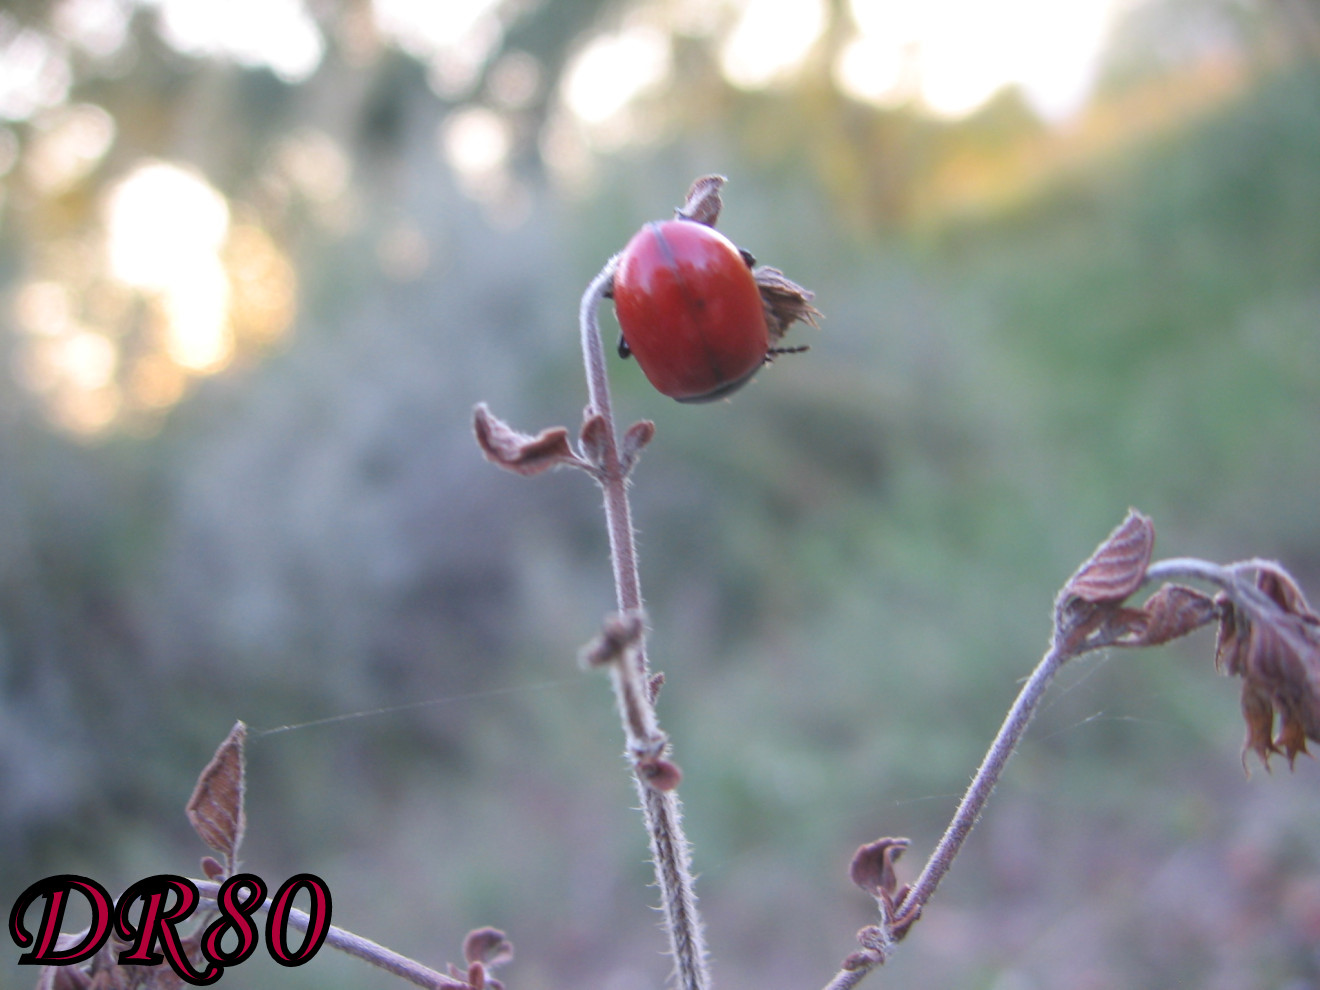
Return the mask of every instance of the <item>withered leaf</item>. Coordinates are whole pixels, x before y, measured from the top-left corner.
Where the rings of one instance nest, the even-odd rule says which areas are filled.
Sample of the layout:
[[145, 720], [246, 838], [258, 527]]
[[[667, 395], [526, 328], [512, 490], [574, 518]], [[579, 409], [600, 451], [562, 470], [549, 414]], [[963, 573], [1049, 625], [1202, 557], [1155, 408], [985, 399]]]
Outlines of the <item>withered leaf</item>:
[[1294, 623], [1292, 629], [1257, 621], [1252, 623], [1247, 654], [1245, 679], [1264, 695], [1278, 712], [1280, 730], [1273, 747], [1285, 755], [1291, 767], [1297, 754], [1307, 752], [1306, 740], [1320, 741], [1320, 652], [1315, 641], [1305, 634], [1300, 624]]
[[500, 466], [524, 476], [532, 476], [562, 465], [586, 466], [572, 451], [568, 438], [568, 431], [562, 427], [547, 428], [534, 437], [517, 431], [491, 413], [484, 403], [476, 407], [474, 413], [474, 429], [477, 441], [487, 459]]
[[1075, 601], [1070, 616], [1076, 624], [1071, 629], [1069, 642], [1077, 653], [1109, 646], [1138, 646], [1147, 645], [1144, 640], [1149, 624], [1149, 617], [1143, 609], [1129, 608], [1113, 602], [1092, 603]]
[[600, 633], [580, 652], [580, 664], [587, 669], [622, 661], [629, 651], [641, 641], [645, 628], [645, 617], [640, 611], [611, 613], [604, 621]]
[[1216, 670], [1234, 676], [1240, 676], [1245, 672], [1249, 629], [1249, 622], [1226, 593], [1221, 592], [1216, 596], [1215, 601], [1220, 620], [1218, 628], [1215, 661]]
[[653, 421], [643, 420], [630, 425], [622, 438], [620, 456], [625, 471], [629, 471], [637, 461], [643, 448], [653, 439], [655, 432], [655, 425]]
[[464, 960], [469, 963], [480, 962], [492, 968], [511, 960], [513, 956], [513, 945], [504, 932], [491, 926], [470, 931], [464, 940], [463, 949]]
[[230, 869], [236, 864], [245, 826], [244, 796], [245, 784], [245, 768], [244, 747], [247, 726], [238, 720], [201, 773], [186, 807], [188, 820], [201, 839], [212, 849], [224, 856]]
[[1273, 740], [1274, 709], [1267, 694], [1257, 685], [1247, 680], [1243, 685], [1241, 697], [1241, 709], [1247, 729], [1247, 736], [1243, 746], [1244, 766], [1246, 751], [1254, 752], [1264, 765], [1268, 768], [1270, 754], [1278, 752]]
[[679, 218], [695, 221], [711, 227], [715, 226], [722, 208], [721, 189], [727, 182], [726, 177], [716, 174], [701, 176], [693, 182], [688, 191], [684, 205], [675, 212]]
[[211, 856], [207, 855], [202, 857], [201, 862], [202, 871], [211, 881], [220, 881], [225, 877], [226, 873], [224, 865]]
[[854, 854], [849, 869], [850, 878], [855, 885], [872, 896], [892, 898], [897, 889], [895, 864], [910, 844], [907, 838], [890, 838], [886, 837], [861, 846]]
[[609, 427], [606, 418], [588, 408], [584, 413], [584, 419], [579, 435], [579, 444], [585, 458], [598, 467], [602, 465], [609, 438], [608, 433]]
[[821, 312], [812, 305], [813, 293], [789, 279], [778, 269], [762, 265], [752, 272], [762, 299], [771, 345], [776, 344], [794, 323], [800, 321], [817, 328]]
[[1096, 603], [1122, 601], [1138, 589], [1143, 581], [1154, 545], [1154, 527], [1151, 519], [1131, 508], [1126, 518], [1100, 545], [1064, 586], [1061, 598]]
[[638, 761], [635, 765], [637, 772], [641, 780], [652, 790], [664, 792], [676, 789], [682, 781], [682, 770], [676, 763], [662, 757], [656, 757]]
[[[1307, 741], [1320, 742], [1320, 622], [1294, 580], [1280, 566], [1271, 564], [1257, 569], [1256, 585], [1279, 608], [1277, 612], [1244, 602], [1232, 602], [1227, 593], [1219, 595], [1220, 622], [1215, 665], [1221, 670], [1243, 678], [1242, 713], [1248, 730], [1243, 752], [1254, 752], [1268, 769], [1270, 754], [1282, 753], [1292, 767], [1298, 754], [1307, 752]], [[1278, 717], [1278, 734], [1274, 733], [1276, 713]]]
[[1317, 618], [1301, 590], [1292, 577], [1278, 564], [1263, 564], [1257, 571], [1256, 585], [1287, 613], [1315, 622]]
[[1184, 636], [1218, 618], [1219, 611], [1214, 598], [1199, 591], [1181, 585], [1165, 584], [1146, 601], [1141, 610], [1145, 618], [1144, 627], [1134, 640], [1124, 645], [1145, 646], [1159, 645]]
[[848, 971], [854, 971], [864, 969], [869, 969], [876, 964], [876, 959], [870, 952], [854, 952], [845, 957], [841, 964], [841, 969]]

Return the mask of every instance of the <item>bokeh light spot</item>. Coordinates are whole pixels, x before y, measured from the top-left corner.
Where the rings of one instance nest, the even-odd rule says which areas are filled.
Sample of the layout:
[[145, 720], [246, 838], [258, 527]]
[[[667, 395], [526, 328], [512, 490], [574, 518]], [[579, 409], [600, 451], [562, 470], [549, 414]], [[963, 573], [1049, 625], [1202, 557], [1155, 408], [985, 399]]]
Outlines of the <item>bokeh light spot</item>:
[[228, 325], [229, 281], [219, 255], [229, 228], [229, 210], [225, 198], [196, 173], [167, 163], [152, 163], [138, 168], [111, 191], [106, 208], [107, 246], [111, 273], [125, 284], [156, 293], [166, 319], [166, 350], [183, 367], [200, 372], [216, 371], [231, 357], [233, 341]]
[[32, 142], [25, 157], [25, 173], [30, 183], [44, 195], [58, 195], [73, 187], [98, 165], [113, 143], [116, 130], [114, 119], [101, 107], [91, 104], [76, 104], [41, 116], [36, 123]]
[[761, 88], [790, 76], [802, 63], [826, 27], [826, 9], [823, 0], [749, 0], [737, 24], [725, 43], [721, 53], [721, 64], [725, 77], [736, 86], [747, 89]]
[[127, 40], [132, 7], [129, 0], [62, 0], [52, 9], [52, 24], [60, 36], [75, 44], [94, 57], [107, 58], [119, 52]]
[[7, 13], [0, 11], [0, 118], [18, 121], [26, 120], [39, 110], [56, 106], [64, 101], [70, 88], [72, 75], [68, 60], [51, 38], [31, 28], [22, 27]]
[[267, 233], [255, 225], [239, 224], [231, 230], [221, 254], [230, 282], [229, 319], [235, 338], [264, 344], [279, 338], [292, 323], [296, 308], [296, 275], [288, 259]]
[[383, 35], [392, 39], [405, 51], [427, 63], [429, 84], [443, 98], [457, 98], [469, 88], [501, 39], [503, 31], [498, 14], [498, 0], [446, 0], [442, 4], [431, 0], [374, 0], [373, 4], [377, 26]]
[[564, 101], [575, 116], [588, 125], [601, 125], [617, 114], [636, 98], [662, 84], [668, 77], [671, 66], [670, 41], [665, 33], [650, 25], [637, 25], [613, 34], [597, 37], [581, 50], [567, 70], [563, 86]]
[[839, 85], [849, 96], [881, 105], [892, 105], [916, 99], [937, 116], [958, 117], [971, 113], [1006, 86], [1018, 86], [1039, 113], [1050, 119], [1060, 119], [1079, 109], [1088, 93], [1118, 0], [1078, 0], [1064, 5], [1046, 0], [1010, 0], [993, 6], [964, 0], [933, 0], [919, 5], [897, 0], [851, 0], [850, 9], [858, 34], [841, 52], [833, 69]]
[[202, 259], [214, 257], [228, 231], [229, 213], [226, 199], [196, 172], [172, 164], [156, 162], [140, 166], [110, 191], [106, 208], [109, 259], [113, 276], [134, 287], [164, 290], [188, 277], [188, 271]]
[[232, 59], [242, 65], [267, 67], [286, 82], [295, 83], [305, 80], [320, 66], [325, 46], [320, 31], [300, 0], [226, 0], [222, 3], [200, 2], [196, 0], [154, 0], [160, 7], [159, 29], [163, 38], [177, 51], [197, 56], [215, 56]]

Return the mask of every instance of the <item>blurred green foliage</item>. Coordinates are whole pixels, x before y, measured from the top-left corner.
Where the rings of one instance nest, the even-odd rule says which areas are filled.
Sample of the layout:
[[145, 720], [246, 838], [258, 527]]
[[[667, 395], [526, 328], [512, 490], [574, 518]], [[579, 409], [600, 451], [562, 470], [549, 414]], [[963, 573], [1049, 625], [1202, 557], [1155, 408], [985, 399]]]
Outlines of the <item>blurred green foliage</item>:
[[[1161, 4], [1165, 19], [1132, 26], [1095, 107], [1131, 115], [1115, 133], [1050, 127], [1009, 92], [962, 122], [851, 101], [812, 63], [796, 84], [748, 94], [722, 81], [709, 40], [677, 38], [677, 78], [640, 102], [643, 139], [591, 155], [575, 185], [546, 164], [557, 82], [588, 33], [618, 24], [629, 5], [548, 3], [510, 20], [466, 96], [436, 93], [421, 61], [387, 44], [363, 58], [344, 39], [360, 4], [319, 12], [328, 50], [319, 71], [297, 84], [220, 59], [183, 57], [159, 38], [151, 8], [134, 8], [134, 61], [114, 72], [80, 55], [68, 100], [108, 109], [117, 133], [103, 160], [74, 185], [50, 194], [19, 164], [5, 177], [0, 266], [10, 308], [32, 280], [75, 276], [110, 185], [146, 157], [191, 163], [227, 199], [235, 221], [265, 230], [297, 274], [298, 318], [282, 336], [240, 338], [225, 369], [191, 376], [174, 403], [137, 407], [93, 434], [72, 432], [16, 371], [0, 395], [0, 904], [43, 874], [81, 871], [116, 889], [153, 872], [190, 872], [200, 851], [181, 814], [196, 773], [237, 716], [258, 730], [380, 708], [387, 713], [254, 738], [250, 751], [248, 866], [273, 882], [306, 869], [330, 881], [338, 923], [437, 965], [457, 956], [463, 932], [482, 923], [507, 928], [519, 950], [508, 985], [634, 987], [664, 980], [642, 842], [607, 686], [572, 663], [613, 599], [595, 490], [584, 477], [507, 478], [480, 460], [467, 425], [479, 400], [523, 430], [576, 422], [583, 399], [574, 320], [579, 291], [642, 220], [667, 214], [697, 173], [729, 174], [722, 230], [817, 293], [824, 329], [794, 331], [813, 351], [779, 360], [731, 402], [694, 409], [660, 400], [631, 364], [611, 365], [620, 415], [658, 423], [633, 485], [655, 664], [668, 675], [660, 713], [674, 741], [721, 986], [820, 985], [872, 910], [844, 877], [850, 849], [881, 834], [910, 834], [914, 862], [928, 852], [1016, 688], [1046, 643], [1051, 595], [1131, 503], [1155, 517], [1160, 555], [1277, 556], [1310, 589], [1320, 588], [1318, 400], [1320, 393], [1320, 83], [1315, 62], [1261, 6], [1240, 39], [1233, 85], [1201, 95], [1200, 62], [1150, 43], [1150, 24], [1204, 23], [1221, 4]], [[1213, 678], [1209, 640], [1086, 661], [1057, 689], [960, 863], [893, 965], [871, 979], [887, 987], [1304, 987], [1320, 983], [1320, 846], [1314, 766], [1243, 780], [1235, 684]], [[513, 119], [503, 195], [485, 198], [435, 152], [448, 124], [486, 99], [502, 56], [533, 55], [542, 81]], [[273, 166], [311, 128], [344, 154], [345, 188], [323, 199]], [[302, 972], [237, 967], [228, 986], [395, 986], [326, 952]], [[125, 354], [149, 351], [159, 327], [141, 299], [113, 331]], [[2, 366], [21, 369], [32, 334], [9, 315], [0, 325]], [[41, 130], [30, 121], [12, 126], [25, 161]], [[53, 8], [34, 2], [6, 14], [40, 25]]]

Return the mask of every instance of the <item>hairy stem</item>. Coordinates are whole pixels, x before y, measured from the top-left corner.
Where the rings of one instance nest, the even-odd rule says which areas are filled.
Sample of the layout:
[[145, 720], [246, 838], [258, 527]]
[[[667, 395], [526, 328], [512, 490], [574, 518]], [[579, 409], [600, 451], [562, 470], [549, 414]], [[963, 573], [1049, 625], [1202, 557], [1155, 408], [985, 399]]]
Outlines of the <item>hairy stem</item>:
[[[983, 810], [1006, 765], [1019, 744], [1052, 680], [1069, 658], [1096, 647], [1067, 643], [1064, 630], [1056, 628], [1051, 646], [1022, 687], [930, 859], [898, 907], [895, 919], [882, 918], [883, 935], [900, 939], [913, 924], [951, 866]], [[1225, 566], [1195, 558], [1171, 558], [1147, 565], [1142, 580], [1143, 585], [1169, 581], [1192, 580], [1217, 586], [1237, 604], [1263, 622], [1278, 617], [1282, 609], [1256, 585], [1251, 576], [1262, 569], [1277, 566], [1268, 561], [1250, 559]], [[866, 950], [851, 957], [823, 990], [851, 990], [872, 970], [886, 961], [891, 941], [881, 946], [864, 946]]]
[[[675, 791], [652, 788], [637, 770], [640, 759], [658, 757], [668, 744], [652, 709], [648, 665], [643, 637], [615, 666], [612, 681], [619, 703], [652, 854], [678, 980], [681, 990], [705, 990], [709, 984], [703, 933], [696, 902], [688, 844], [681, 825], [681, 806]], [[588, 415], [597, 415], [606, 423], [599, 465], [618, 609], [624, 615], [641, 613], [642, 603], [635, 542], [627, 491], [627, 472], [620, 456], [612, 410], [603, 349], [596, 317], [597, 308], [610, 287], [618, 257], [610, 259], [583, 294], [580, 311], [582, 345], [589, 397]]]
[[[375, 942], [341, 928], [332, 925], [328, 928], [325, 944], [429, 990], [463, 990], [466, 984], [399, 954]], [[219, 884], [204, 880], [193, 880], [200, 894], [214, 906], [219, 893]], [[290, 926], [300, 931], [306, 931], [310, 920], [306, 912], [293, 908], [288, 911], [287, 919]], [[268, 898], [259, 909], [267, 912], [272, 903]]]
[[867, 965], [839, 970], [823, 990], [851, 990], [863, 980], [875, 966], [879, 965], [884, 960], [877, 957], [874, 961]]
[[1168, 558], [1151, 564], [1145, 572], [1144, 583], [1148, 584], [1160, 581], [1183, 580], [1195, 580], [1217, 586], [1241, 607], [1264, 619], [1278, 615], [1282, 610], [1246, 576], [1264, 567], [1277, 566], [1268, 561], [1257, 559], [1250, 559], [1227, 565], [1221, 565], [1196, 558]]
[[952, 864], [980, 815], [1008, 761], [1028, 727], [1048, 686], [1068, 657], [1055, 643], [1037, 665], [1017, 696], [948, 826], [918, 879], [900, 905], [895, 927], [902, 930], [914, 922]]

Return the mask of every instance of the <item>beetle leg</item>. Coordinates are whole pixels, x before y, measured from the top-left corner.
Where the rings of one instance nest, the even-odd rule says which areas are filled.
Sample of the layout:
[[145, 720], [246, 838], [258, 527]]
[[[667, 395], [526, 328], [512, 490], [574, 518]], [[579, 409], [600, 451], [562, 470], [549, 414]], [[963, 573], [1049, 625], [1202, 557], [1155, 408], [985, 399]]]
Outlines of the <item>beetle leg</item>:
[[810, 345], [799, 345], [790, 347], [772, 347], [766, 352], [765, 359], [765, 363], [772, 363], [776, 357], [783, 355], [804, 353], [810, 350]]

